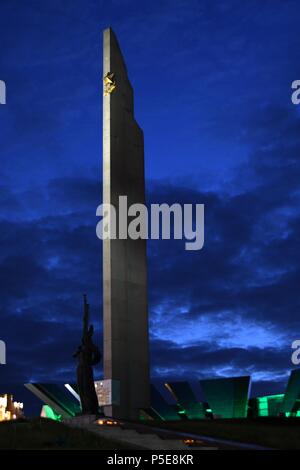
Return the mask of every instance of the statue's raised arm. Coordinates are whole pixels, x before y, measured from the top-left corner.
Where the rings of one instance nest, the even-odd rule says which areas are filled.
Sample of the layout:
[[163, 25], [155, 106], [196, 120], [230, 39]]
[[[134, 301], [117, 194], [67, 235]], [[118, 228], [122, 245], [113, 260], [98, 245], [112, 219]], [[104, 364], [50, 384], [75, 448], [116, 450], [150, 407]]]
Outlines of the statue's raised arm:
[[83, 295], [84, 301], [84, 306], [83, 325], [83, 339], [87, 338], [88, 332], [89, 314], [89, 305], [87, 301], [87, 295], [85, 294]]

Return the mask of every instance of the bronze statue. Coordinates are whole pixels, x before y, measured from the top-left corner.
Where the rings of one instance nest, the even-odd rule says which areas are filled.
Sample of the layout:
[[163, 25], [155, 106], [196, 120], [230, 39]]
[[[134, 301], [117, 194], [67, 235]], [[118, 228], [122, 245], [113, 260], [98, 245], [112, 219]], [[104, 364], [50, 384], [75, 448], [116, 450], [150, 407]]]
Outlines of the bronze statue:
[[84, 295], [84, 305], [83, 328], [83, 332], [81, 344], [73, 357], [78, 358], [77, 375], [77, 382], [81, 403], [82, 414], [86, 415], [89, 414], [98, 414], [98, 401], [95, 389], [93, 373], [93, 366], [99, 363], [101, 359], [101, 354], [97, 346], [93, 343], [92, 338], [94, 330], [92, 325], [89, 326], [89, 305], [87, 301], [86, 295]]

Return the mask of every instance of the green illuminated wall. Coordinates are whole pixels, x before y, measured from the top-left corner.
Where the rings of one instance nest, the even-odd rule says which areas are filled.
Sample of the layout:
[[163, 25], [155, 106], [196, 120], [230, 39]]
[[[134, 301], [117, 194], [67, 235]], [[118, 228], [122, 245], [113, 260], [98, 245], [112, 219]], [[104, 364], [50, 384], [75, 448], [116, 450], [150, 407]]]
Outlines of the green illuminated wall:
[[297, 416], [297, 412], [299, 411], [300, 405], [300, 369], [296, 369], [291, 372], [285, 393], [285, 395], [280, 408], [280, 413], [284, 414], [287, 416]]
[[47, 384], [41, 383], [29, 383], [24, 386], [33, 393], [47, 405], [51, 408], [58, 414], [65, 418], [74, 417], [81, 412], [80, 405], [76, 399], [72, 395], [64, 386], [63, 384], [55, 384], [51, 383]]
[[247, 417], [249, 388], [250, 384], [250, 376], [245, 376], [243, 377], [239, 377], [219, 379], [205, 380], [200, 381], [201, 386], [205, 394], [208, 403], [214, 415], [223, 418], [242, 418]]
[[205, 417], [205, 410], [203, 404], [198, 402], [188, 382], [172, 382], [164, 384], [176, 400], [182, 409], [178, 414], [184, 414], [190, 419], [200, 419]]
[[49, 405], [44, 405], [43, 408], [42, 415], [43, 417], [57, 421], [61, 421], [62, 419], [61, 415], [57, 414]]
[[257, 400], [257, 415], [261, 417], [274, 416], [278, 416], [280, 411], [280, 408], [282, 404], [284, 396], [284, 394], [277, 394], [279, 395], [274, 395], [259, 397], [255, 400]]

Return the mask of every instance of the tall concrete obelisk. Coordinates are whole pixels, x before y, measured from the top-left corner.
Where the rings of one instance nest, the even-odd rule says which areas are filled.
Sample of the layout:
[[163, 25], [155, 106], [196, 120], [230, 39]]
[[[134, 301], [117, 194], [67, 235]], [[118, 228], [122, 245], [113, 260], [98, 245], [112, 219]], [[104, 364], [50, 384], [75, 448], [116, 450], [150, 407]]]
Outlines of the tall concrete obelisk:
[[[104, 408], [105, 414], [116, 418], [131, 419], [138, 418], [140, 409], [149, 407], [150, 400], [149, 377], [147, 285], [146, 240], [119, 239], [113, 240], [108, 239], [103, 241], [104, 348], [104, 378], [112, 380], [112, 389], [113, 401], [111, 405]], [[128, 196], [128, 206], [135, 203], [145, 203], [144, 155], [143, 134], [134, 117], [133, 90], [128, 78], [126, 66], [114, 32], [109, 28], [104, 31], [104, 58], [103, 62], [104, 82], [103, 111], [103, 202], [111, 204], [118, 210], [119, 196]]]

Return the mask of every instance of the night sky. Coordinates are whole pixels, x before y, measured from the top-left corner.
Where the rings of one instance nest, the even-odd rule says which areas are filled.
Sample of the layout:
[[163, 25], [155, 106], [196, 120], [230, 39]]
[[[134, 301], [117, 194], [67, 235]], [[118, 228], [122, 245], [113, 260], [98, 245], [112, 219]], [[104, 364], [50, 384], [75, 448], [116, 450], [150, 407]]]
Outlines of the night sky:
[[72, 356], [80, 340], [83, 292], [88, 294], [97, 342], [102, 343], [102, 246], [96, 235], [96, 209], [102, 197], [102, 30], [110, 25], [117, 34], [135, 92], [135, 115], [145, 134], [147, 202], [205, 203], [205, 245], [201, 251], [185, 251], [183, 241], [151, 241], [148, 245], [149, 277], [149, 308], [151, 335], [151, 367], [153, 379], [196, 379], [252, 374], [254, 394], [283, 390], [290, 369], [295, 368], [291, 362], [291, 342], [300, 338], [300, 186], [300, 107], [291, 103], [291, 82], [300, 78], [299, 1], [277, 0], [227, 0], [221, 1], [187, 0], [138, 1], [128, 0], [35, 0], [0, 0], [0, 78], [7, 84], [7, 104], [0, 107], [0, 150], [1, 160], [0, 201], [0, 338], [7, 343], [7, 365], [0, 367], [1, 392], [10, 383], [21, 384], [27, 381], [75, 381], [75, 365]]

